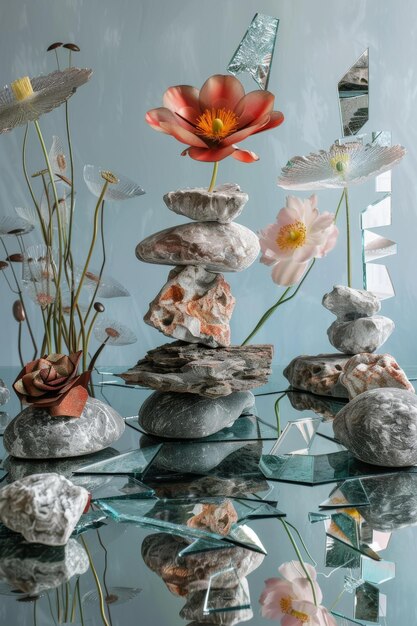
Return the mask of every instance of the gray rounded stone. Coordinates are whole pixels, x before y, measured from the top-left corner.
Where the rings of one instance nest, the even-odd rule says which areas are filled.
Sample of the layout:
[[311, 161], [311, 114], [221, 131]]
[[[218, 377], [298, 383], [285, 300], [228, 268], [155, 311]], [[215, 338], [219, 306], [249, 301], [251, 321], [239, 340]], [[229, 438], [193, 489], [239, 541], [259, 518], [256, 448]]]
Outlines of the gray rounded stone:
[[381, 306], [380, 302], [374, 293], [364, 290], [360, 290], [340, 285], [336, 285], [331, 292], [324, 295], [322, 302], [323, 306], [336, 315], [340, 319], [354, 319], [358, 317], [372, 316], [380, 310]]
[[67, 416], [52, 418], [46, 410], [30, 406], [17, 415], [7, 427], [4, 433], [4, 447], [10, 455], [21, 458], [34, 459], [52, 459], [70, 457], [76, 457], [96, 452], [105, 448], [120, 438], [124, 431], [125, 425], [123, 418], [111, 407], [98, 399], [89, 397], [80, 418], [76, 418]]
[[394, 330], [395, 326], [394, 322], [389, 318], [382, 316], [374, 316], [372, 317], [363, 317], [349, 321], [336, 320], [327, 330], [328, 337], [330, 342], [336, 349], [345, 354], [355, 355], [364, 352], [371, 353], [378, 349], [388, 338]]
[[193, 220], [204, 221], [214, 221], [222, 223], [229, 223], [239, 216], [248, 200], [248, 194], [241, 192], [240, 188], [237, 184], [228, 183], [216, 187], [211, 193], [205, 188], [194, 188], [182, 189], [165, 194], [163, 198], [165, 203], [170, 210], [178, 214], [186, 216]]
[[259, 240], [256, 234], [244, 226], [235, 223], [221, 224], [214, 222], [193, 222], [169, 228], [151, 235], [138, 244], [136, 248], [136, 257], [145, 262], [166, 265], [189, 265], [200, 266], [210, 271], [217, 272], [237, 272], [248, 268], [256, 259], [260, 250]]
[[417, 394], [402, 389], [390, 388], [384, 388], [367, 391], [357, 396], [351, 401], [337, 414], [333, 425], [336, 438], [356, 457], [365, 463], [387, 467], [404, 467], [417, 465]]
[[255, 404], [255, 396], [249, 391], [235, 392], [227, 396], [216, 399], [206, 398], [196, 394], [184, 393], [165, 393], [157, 391], [148, 397], [142, 405], [139, 412], [139, 423], [145, 432], [153, 436], [178, 439], [192, 439], [206, 437], [224, 428], [232, 425], [239, 416], [252, 410]]

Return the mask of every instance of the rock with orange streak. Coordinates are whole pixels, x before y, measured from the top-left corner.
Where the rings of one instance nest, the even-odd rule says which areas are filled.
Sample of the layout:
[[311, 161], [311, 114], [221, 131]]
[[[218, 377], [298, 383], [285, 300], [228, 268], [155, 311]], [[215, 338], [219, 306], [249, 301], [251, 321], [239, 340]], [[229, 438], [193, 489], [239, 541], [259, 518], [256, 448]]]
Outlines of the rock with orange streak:
[[168, 336], [192, 343], [199, 343], [212, 347], [226, 347], [230, 345], [230, 328], [229, 323], [235, 304], [235, 300], [231, 293], [230, 286], [224, 279], [223, 275], [206, 271], [203, 267], [190, 266], [173, 268], [168, 277], [168, 281], [156, 297], [150, 304], [149, 309], [144, 318], [145, 322]]
[[347, 388], [350, 400], [351, 399], [362, 393], [371, 389], [388, 387], [391, 388], [401, 388], [409, 391], [414, 392], [414, 388], [408, 379], [405, 373], [391, 354], [380, 354], [362, 353], [352, 357], [346, 364], [343, 371], [340, 376], [339, 381]]

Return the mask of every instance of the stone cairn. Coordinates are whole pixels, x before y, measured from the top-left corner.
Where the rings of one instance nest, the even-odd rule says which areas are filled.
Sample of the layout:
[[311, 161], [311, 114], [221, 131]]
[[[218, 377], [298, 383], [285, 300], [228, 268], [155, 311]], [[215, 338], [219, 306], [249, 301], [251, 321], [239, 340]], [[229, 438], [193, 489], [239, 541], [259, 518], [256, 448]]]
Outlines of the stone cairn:
[[329, 293], [323, 297], [323, 306], [336, 316], [336, 320], [332, 323], [327, 332], [330, 343], [339, 353], [297, 357], [284, 369], [284, 374], [292, 386], [315, 394], [351, 399], [368, 390], [385, 387], [394, 387], [410, 391], [414, 390], [406, 375], [392, 355], [386, 354], [373, 354], [388, 338], [394, 330], [394, 321], [378, 314], [382, 305], [376, 295], [371, 292], [338, 285]]
[[231, 346], [229, 322], [236, 302], [222, 272], [237, 272], [247, 269], [257, 258], [260, 248], [258, 238], [251, 230], [232, 221], [242, 212], [249, 197], [235, 184], [218, 186], [212, 193], [202, 189], [186, 189], [168, 193], [163, 198], [170, 211], [189, 217], [193, 221], [152, 234], [137, 245], [136, 256], [143, 262], [174, 266], [168, 276], [168, 280], [150, 305], [144, 321], [175, 341], [152, 350], [131, 369], [120, 376], [127, 382], [141, 385], [157, 390], [142, 406], [139, 415], [139, 423], [146, 433], [159, 437], [186, 439], [206, 437], [232, 424], [241, 414], [250, 413], [254, 405], [254, 397], [250, 390], [267, 382], [271, 369], [272, 345]]

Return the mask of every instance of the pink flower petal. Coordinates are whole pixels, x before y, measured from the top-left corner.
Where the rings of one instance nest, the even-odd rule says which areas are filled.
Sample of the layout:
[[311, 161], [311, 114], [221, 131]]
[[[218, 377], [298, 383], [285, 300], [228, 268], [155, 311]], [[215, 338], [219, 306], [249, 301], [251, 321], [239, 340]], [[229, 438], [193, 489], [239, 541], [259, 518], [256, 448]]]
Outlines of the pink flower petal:
[[240, 81], [233, 76], [229, 75], [213, 75], [205, 82], [200, 91], [199, 102], [201, 111], [215, 109], [219, 109], [223, 108], [234, 111], [238, 103], [244, 96], [244, 89]]
[[239, 142], [245, 139], [249, 136], [256, 133], [260, 128], [266, 124], [269, 118], [267, 116], [261, 118], [257, 120], [255, 124], [248, 126], [233, 133], [222, 141], [222, 145], [228, 145]]
[[184, 118], [194, 124], [197, 118], [201, 113], [199, 105], [199, 91], [197, 88], [187, 85], [180, 85], [171, 87], [164, 93], [163, 100], [163, 106], [175, 113], [177, 113]]
[[207, 144], [200, 138], [193, 133], [177, 123], [177, 119], [173, 113], [167, 108], [162, 107], [148, 111], [145, 118], [148, 123], [155, 129], [170, 135], [174, 137], [181, 142], [190, 145], [198, 147], [206, 147]]
[[240, 100], [235, 109], [235, 113], [239, 116], [239, 128], [250, 125], [261, 117], [267, 116], [267, 121], [269, 121], [273, 109], [274, 101], [274, 95], [267, 91], [257, 90], [248, 93]]
[[282, 124], [284, 120], [284, 116], [282, 112], [278, 111], [273, 111], [270, 116], [269, 121], [259, 130], [255, 132], [262, 132], [276, 127]]
[[315, 245], [303, 245], [293, 251], [292, 257], [295, 262], [300, 263], [309, 261], [318, 255], [320, 251], [319, 247]]
[[275, 265], [272, 270], [272, 278], [274, 282], [282, 286], [288, 286], [296, 284], [300, 280], [307, 268], [308, 263], [296, 263], [291, 259], [286, 260], [282, 260]]
[[190, 157], [194, 159], [199, 161], [212, 162], [216, 162], [222, 160], [227, 157], [234, 154], [235, 150], [234, 146], [229, 146], [222, 148], [213, 148], [205, 147], [207, 148], [192, 147], [184, 152], [188, 153]]
[[251, 163], [255, 161], [259, 160], [259, 156], [258, 156], [253, 152], [246, 150], [241, 149], [234, 146], [235, 148], [234, 152], [232, 153], [232, 157], [239, 161], [247, 163]]
[[279, 230], [283, 227], [298, 221], [303, 221], [299, 210], [294, 206], [290, 207], [287, 203], [287, 206], [281, 209], [277, 216], [277, 223]]

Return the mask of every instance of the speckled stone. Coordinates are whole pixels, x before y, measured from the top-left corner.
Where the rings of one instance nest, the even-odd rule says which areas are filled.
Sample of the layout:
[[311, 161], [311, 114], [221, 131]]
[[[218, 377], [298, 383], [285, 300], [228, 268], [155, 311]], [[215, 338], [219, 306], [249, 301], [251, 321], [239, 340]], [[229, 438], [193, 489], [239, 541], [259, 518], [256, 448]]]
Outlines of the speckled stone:
[[349, 321], [345, 321], [337, 320], [328, 328], [327, 332], [330, 343], [338, 350], [343, 353], [352, 355], [364, 352], [372, 353], [384, 344], [395, 328], [394, 322], [389, 318], [382, 316], [375, 316], [371, 317], [363, 317]]
[[224, 397], [217, 399], [204, 398], [196, 394], [184, 393], [170, 393], [156, 392], [147, 398], [140, 408], [139, 415], [139, 423], [145, 432], [155, 436], [182, 439], [192, 439], [206, 437], [226, 427], [231, 426], [240, 415], [253, 409], [255, 402], [253, 394], [249, 391], [236, 392]]
[[229, 223], [239, 216], [248, 200], [248, 194], [241, 192], [240, 188], [237, 184], [228, 183], [216, 187], [212, 192], [208, 192], [207, 188], [200, 188], [182, 189], [165, 194], [163, 199], [168, 208], [175, 213], [186, 216], [193, 220], [202, 221], [214, 221], [222, 223]]
[[4, 405], [5, 404], [9, 401], [10, 397], [10, 392], [3, 380], [0, 377], [0, 406]]
[[138, 244], [136, 248], [136, 257], [145, 262], [166, 265], [191, 265], [203, 267], [209, 271], [218, 272], [237, 272], [248, 268], [256, 259], [261, 249], [257, 235], [247, 228], [236, 223], [226, 224], [221, 224], [213, 222], [194, 222], [169, 228], [151, 235]]
[[29, 406], [16, 416], [5, 429], [4, 436], [4, 447], [10, 455], [21, 458], [34, 459], [49, 459], [81, 456], [93, 453], [103, 449], [119, 439], [123, 433], [125, 426], [123, 418], [111, 407], [100, 400], [89, 397], [80, 418], [68, 417], [52, 418], [46, 410]]
[[7, 582], [11, 587], [29, 595], [34, 596], [50, 589], [56, 588], [69, 580], [74, 576], [79, 576], [85, 573], [89, 567], [89, 562], [87, 554], [82, 546], [74, 539], [70, 539], [65, 546], [47, 546], [39, 544], [29, 544], [19, 535], [15, 535], [0, 540], [0, 580]]
[[375, 294], [369, 291], [355, 289], [340, 285], [336, 285], [331, 292], [324, 295], [322, 302], [323, 306], [336, 315], [339, 319], [343, 319], [347, 320], [352, 319], [371, 316], [379, 312], [381, 306], [380, 302]]
[[340, 377], [340, 382], [347, 388], [350, 399], [368, 390], [387, 387], [404, 389], [414, 392], [414, 388], [405, 374], [392, 355], [386, 354], [376, 354], [362, 353], [352, 357], [346, 364], [343, 372]]
[[346, 405], [338, 414], [333, 423], [335, 436], [354, 456], [365, 463], [387, 467], [405, 467], [417, 464], [417, 396], [413, 393], [402, 389], [386, 388], [367, 391], [357, 396]]
[[166, 335], [184, 341], [203, 344], [212, 347], [225, 347], [230, 345], [230, 328], [229, 323], [235, 304], [235, 299], [231, 293], [230, 286], [225, 280], [223, 275], [207, 271], [202, 267], [189, 266], [176, 268], [169, 273], [168, 281], [149, 306], [149, 310], [144, 317], [144, 321]]
[[0, 521], [11, 530], [20, 534], [29, 542], [57, 546], [66, 544], [88, 502], [89, 495], [87, 490], [74, 484], [63, 476], [53, 473], [35, 474], [10, 484], [0, 490]]
[[381, 476], [366, 478], [363, 483], [370, 505], [360, 509], [361, 514], [372, 529], [384, 532], [389, 532], [402, 528], [417, 525], [417, 474], [413, 473], [399, 472]]
[[287, 379], [292, 387], [306, 391], [314, 394], [334, 397], [347, 398], [348, 394], [347, 390], [339, 381], [340, 374], [350, 357], [338, 354], [321, 354], [323, 355], [312, 356], [302, 355], [294, 358], [284, 370], [284, 375]]

